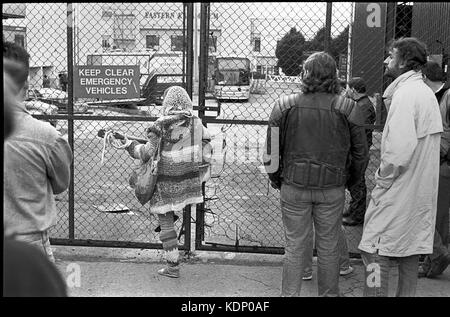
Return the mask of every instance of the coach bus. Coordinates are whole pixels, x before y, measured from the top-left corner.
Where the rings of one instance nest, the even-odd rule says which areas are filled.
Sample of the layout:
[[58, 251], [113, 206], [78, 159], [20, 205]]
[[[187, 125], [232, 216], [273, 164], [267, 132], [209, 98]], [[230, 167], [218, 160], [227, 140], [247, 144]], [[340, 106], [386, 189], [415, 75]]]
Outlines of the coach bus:
[[214, 95], [216, 99], [223, 100], [248, 100], [250, 96], [250, 90], [252, 78], [251, 71], [251, 62], [249, 58], [243, 57], [217, 57], [215, 63], [215, 80]]

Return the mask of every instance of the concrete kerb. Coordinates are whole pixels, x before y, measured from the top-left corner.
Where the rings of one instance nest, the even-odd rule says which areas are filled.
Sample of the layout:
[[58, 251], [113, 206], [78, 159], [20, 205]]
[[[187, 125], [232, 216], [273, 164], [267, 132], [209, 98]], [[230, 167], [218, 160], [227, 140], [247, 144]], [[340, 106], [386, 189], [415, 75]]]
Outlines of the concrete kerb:
[[[65, 246], [53, 246], [55, 256], [57, 261], [72, 262], [70, 261], [93, 262], [116, 262], [139, 263], [164, 263], [163, 250], [145, 249], [109, 248], [99, 247], [87, 247]], [[283, 255], [277, 254], [238, 253], [232, 252], [194, 251], [187, 253], [180, 249], [180, 259], [182, 263], [191, 264], [211, 264], [226, 265], [249, 266], [268, 266], [281, 267], [283, 264]], [[357, 265], [362, 265], [362, 259], [351, 258], [349, 263]], [[313, 262], [315, 266], [317, 259], [315, 256]]]
[[[57, 261], [62, 261], [67, 262], [71, 261], [92, 262], [118, 262], [141, 263], [164, 263], [162, 250], [114, 248], [96, 247], [60, 246], [53, 246], [55, 256]], [[250, 266], [282, 266], [283, 255], [258, 254], [250, 253], [219, 252], [205, 251], [192, 251], [186, 254], [183, 250], [180, 250], [181, 262], [189, 264], [204, 263], [225, 265], [223, 264]]]

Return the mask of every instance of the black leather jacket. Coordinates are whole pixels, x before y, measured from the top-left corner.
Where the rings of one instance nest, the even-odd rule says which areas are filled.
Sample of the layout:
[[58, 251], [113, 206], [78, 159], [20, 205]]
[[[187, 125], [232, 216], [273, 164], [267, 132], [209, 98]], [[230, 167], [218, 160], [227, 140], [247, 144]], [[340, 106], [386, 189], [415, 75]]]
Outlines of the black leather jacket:
[[274, 188], [279, 188], [282, 182], [303, 188], [314, 189], [321, 189], [345, 186], [352, 187], [361, 177], [368, 163], [368, 152], [365, 131], [363, 127], [364, 119], [355, 102], [342, 96], [325, 93], [304, 94], [300, 93], [282, 97], [276, 102], [269, 119], [269, 124], [266, 142], [266, 151], [264, 157], [264, 165]]

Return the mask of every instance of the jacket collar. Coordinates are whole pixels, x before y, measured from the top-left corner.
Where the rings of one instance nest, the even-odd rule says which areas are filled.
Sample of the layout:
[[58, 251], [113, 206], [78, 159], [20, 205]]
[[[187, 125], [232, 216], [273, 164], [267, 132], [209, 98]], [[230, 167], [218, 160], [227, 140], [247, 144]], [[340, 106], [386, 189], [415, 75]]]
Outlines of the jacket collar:
[[418, 79], [422, 79], [422, 75], [421, 71], [417, 71], [411, 70], [396, 78], [387, 88], [384, 93], [383, 96], [384, 103], [388, 111], [394, 94], [397, 90], [399, 88], [406, 82], [412, 80]]
[[357, 102], [365, 98], [368, 98], [367, 94], [362, 94], [360, 97], [355, 99], [356, 103]]
[[30, 114], [28, 110], [26, 109], [25, 104], [25, 103], [21, 101], [17, 101], [19, 102], [16, 102], [15, 107], [14, 106], [13, 111], [27, 113], [25, 114]]

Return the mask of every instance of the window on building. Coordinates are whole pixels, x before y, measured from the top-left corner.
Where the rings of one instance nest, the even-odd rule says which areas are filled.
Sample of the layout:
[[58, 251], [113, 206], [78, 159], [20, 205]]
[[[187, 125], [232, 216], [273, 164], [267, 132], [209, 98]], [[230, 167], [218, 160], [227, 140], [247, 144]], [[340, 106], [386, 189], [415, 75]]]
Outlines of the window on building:
[[257, 73], [262, 74], [263, 70], [262, 66], [261, 65], [257, 65], [256, 70]]
[[111, 44], [110, 43], [110, 36], [102, 36], [102, 48], [110, 48]]
[[171, 36], [171, 50], [174, 51], [183, 51], [184, 45], [184, 37], [179, 35], [175, 35]]
[[114, 16], [113, 31], [113, 37], [115, 41], [122, 42], [127, 42], [134, 41], [137, 36], [136, 32], [137, 28], [137, 21], [135, 15], [131, 14], [118, 14]]
[[110, 9], [103, 9], [102, 12], [102, 18], [111, 18], [113, 15], [113, 11]]
[[102, 8], [102, 18], [109, 18], [113, 17], [114, 13], [114, 12], [113, 8], [109, 5], [104, 5]]
[[146, 48], [158, 50], [159, 48], [159, 43], [160, 37], [156, 35], [146, 35]]
[[19, 45], [23, 47], [25, 47], [25, 40], [24, 35], [20, 34], [15, 34], [14, 41], [17, 45]]
[[87, 65], [90, 66], [98, 65], [102, 65], [102, 56], [90, 55], [88, 55], [87, 58]]
[[209, 51], [212, 52], [216, 52], [217, 50], [217, 36], [215, 36], [211, 34], [209, 37]]
[[254, 44], [253, 51], [256, 52], [260, 52], [261, 50], [261, 39], [259, 38], [254, 38]]

